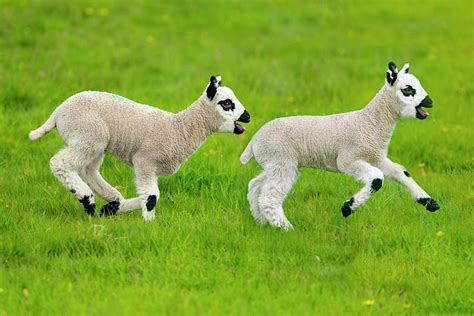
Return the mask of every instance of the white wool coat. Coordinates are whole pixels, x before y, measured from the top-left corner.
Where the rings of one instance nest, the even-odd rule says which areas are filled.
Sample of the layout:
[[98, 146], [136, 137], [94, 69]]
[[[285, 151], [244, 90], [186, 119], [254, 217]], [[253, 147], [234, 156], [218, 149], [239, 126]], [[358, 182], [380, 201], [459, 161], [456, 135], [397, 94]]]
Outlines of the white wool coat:
[[207, 105], [208, 100], [205, 94], [200, 97], [189, 107], [185, 110], [175, 114], [133, 101], [111, 93], [86, 91], [73, 95], [60, 105], [42, 127], [30, 133], [30, 139], [37, 139], [55, 127], [68, 145], [76, 145], [79, 141], [82, 148], [89, 145], [93, 148], [102, 147], [127, 164], [133, 165], [135, 159], [148, 160], [158, 167], [157, 175], [162, 176], [173, 174], [179, 167], [202, 143], [208, 136], [218, 129], [224, 120], [213, 108]]
[[297, 116], [281, 118], [270, 121], [257, 132], [241, 156], [241, 163], [247, 163], [254, 156], [259, 164], [264, 167], [271, 164], [283, 164], [287, 166], [319, 168], [332, 171], [340, 171], [341, 165], [359, 159], [376, 165], [386, 157], [389, 144], [396, 122], [401, 115], [394, 104], [392, 93], [387, 83], [366, 107], [360, 110], [351, 112], [324, 116]]

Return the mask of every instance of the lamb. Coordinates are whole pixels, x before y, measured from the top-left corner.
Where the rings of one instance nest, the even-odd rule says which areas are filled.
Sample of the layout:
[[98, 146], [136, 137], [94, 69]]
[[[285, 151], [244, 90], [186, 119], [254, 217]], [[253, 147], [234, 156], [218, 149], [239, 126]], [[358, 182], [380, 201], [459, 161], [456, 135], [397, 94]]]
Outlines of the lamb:
[[[221, 76], [211, 76], [210, 81], [202, 95], [186, 109], [176, 114], [138, 103], [112, 93], [86, 91], [74, 95], [63, 102], [43, 125], [29, 134], [31, 140], [37, 139], [56, 128], [67, 145], [51, 158], [50, 163], [51, 170], [63, 185], [82, 203], [87, 214], [94, 215], [95, 211], [94, 192], [109, 202], [100, 209], [101, 216], [106, 216], [129, 212], [141, 208], [143, 220], [148, 221], [155, 219], [155, 206], [159, 198], [157, 177], [171, 175], [175, 173], [183, 162], [214, 132], [242, 134], [246, 129], [236, 122], [250, 123], [250, 115], [230, 88], [221, 86]], [[103, 179], [98, 171], [106, 151], [134, 168], [138, 197], [125, 200], [121, 193]]]
[[287, 230], [293, 227], [284, 214], [282, 205], [287, 195], [298, 176], [300, 167], [318, 168], [330, 171], [345, 173], [364, 183], [364, 187], [349, 200], [344, 203], [341, 210], [344, 217], [348, 217], [366, 202], [376, 192], [381, 188], [385, 177], [396, 180], [405, 186], [414, 198], [429, 211], [434, 212], [440, 208], [437, 202], [414, 181], [404, 167], [391, 161], [387, 156], [388, 148], [395, 125], [400, 118], [415, 117], [423, 121], [429, 114], [422, 108], [432, 108], [432, 101], [415, 76], [409, 73], [409, 65], [405, 64], [399, 73], [395, 64], [389, 62], [385, 84], [368, 105], [362, 110], [325, 116], [299, 116], [279, 118], [269, 122], [256, 133], [240, 157], [241, 162], [245, 164], [254, 156], [256, 160], [263, 168], [263, 172], [249, 182], [247, 195], [253, 217], [262, 225], [268, 223], [272, 226]]

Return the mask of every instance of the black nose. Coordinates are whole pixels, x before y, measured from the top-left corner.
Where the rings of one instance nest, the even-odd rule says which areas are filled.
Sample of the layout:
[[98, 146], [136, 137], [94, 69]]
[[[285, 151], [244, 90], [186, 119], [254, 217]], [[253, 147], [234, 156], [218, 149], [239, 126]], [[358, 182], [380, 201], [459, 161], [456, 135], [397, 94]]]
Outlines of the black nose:
[[428, 95], [421, 101], [420, 106], [428, 108], [431, 108], [433, 106], [433, 102], [431, 98]]
[[250, 121], [250, 115], [248, 111], [246, 110], [244, 110], [244, 111], [237, 121], [245, 123], [249, 123]]

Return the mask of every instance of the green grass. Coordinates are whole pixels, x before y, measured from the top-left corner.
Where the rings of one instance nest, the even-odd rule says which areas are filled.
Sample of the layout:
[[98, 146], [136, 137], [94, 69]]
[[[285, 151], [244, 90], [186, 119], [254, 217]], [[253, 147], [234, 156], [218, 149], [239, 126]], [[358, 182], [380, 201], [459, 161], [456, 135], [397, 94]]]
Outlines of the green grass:
[[[375, 1], [368, 2], [324, 1], [316, 3], [213, 1], [120, 2], [54, 1], [0, 1], [0, 315], [165, 313], [172, 314], [327, 314], [338, 315], [376, 313], [474, 314], [473, 236], [473, 165], [474, 161], [473, 128], [474, 22], [472, 1]], [[161, 192], [155, 223], [143, 223], [139, 213], [107, 219], [86, 217], [79, 203], [62, 187], [49, 170], [49, 159], [63, 144], [56, 131], [34, 143], [26, 139], [29, 131], [39, 126], [64, 99], [81, 90], [104, 90], [175, 112], [192, 103], [204, 89], [211, 74], [222, 73], [224, 84], [231, 86], [253, 117], [244, 135], [214, 135], [182, 167], [176, 175], [158, 180]], [[442, 210], [432, 215], [412, 200], [407, 192], [395, 183], [387, 183], [356, 215], [344, 220], [339, 208], [360, 186], [347, 176], [305, 169], [285, 203], [286, 213], [296, 229], [288, 233], [256, 225], [251, 217], [245, 195], [248, 181], [260, 171], [255, 161], [243, 167], [237, 159], [251, 137], [266, 121], [281, 116], [299, 114], [325, 114], [354, 110], [366, 104], [383, 84], [387, 61], [408, 62], [435, 102], [430, 116], [426, 121], [401, 120], [393, 137], [389, 156], [406, 166], [420, 185], [441, 203]], [[135, 196], [132, 170], [112, 157], [107, 157], [101, 172], [128, 197]], [[373, 299], [373, 306], [362, 303]]]

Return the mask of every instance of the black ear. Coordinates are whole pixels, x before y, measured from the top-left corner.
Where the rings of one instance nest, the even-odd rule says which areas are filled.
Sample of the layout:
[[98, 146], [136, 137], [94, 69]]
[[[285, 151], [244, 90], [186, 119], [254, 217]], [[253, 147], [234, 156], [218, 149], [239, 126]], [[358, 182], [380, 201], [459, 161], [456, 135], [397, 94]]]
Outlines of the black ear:
[[401, 70], [401, 72], [405, 73], [405, 74], [409, 73], [409, 64], [407, 63], [405, 63]]
[[214, 98], [217, 92], [217, 88], [220, 86], [221, 82], [221, 76], [217, 75], [218, 76], [211, 76], [210, 78], [210, 82], [206, 90], [207, 97], [211, 100]]
[[393, 85], [397, 79], [398, 73], [397, 67], [395, 63], [393, 62], [389, 62], [388, 67], [386, 74], [386, 78], [388, 83], [393, 86]]

